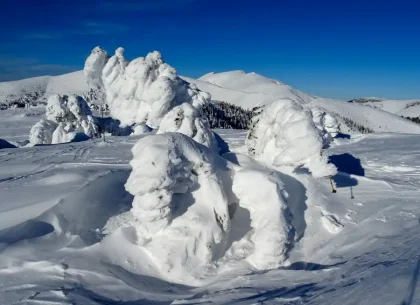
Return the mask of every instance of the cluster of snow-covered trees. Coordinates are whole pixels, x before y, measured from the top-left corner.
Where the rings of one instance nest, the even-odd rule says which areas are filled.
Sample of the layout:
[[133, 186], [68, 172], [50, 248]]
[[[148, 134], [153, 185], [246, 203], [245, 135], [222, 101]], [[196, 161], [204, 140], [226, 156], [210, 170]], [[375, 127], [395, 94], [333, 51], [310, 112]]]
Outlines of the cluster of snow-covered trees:
[[209, 123], [211, 128], [230, 129], [248, 129], [249, 124], [252, 118], [256, 114], [251, 110], [247, 110], [235, 105], [225, 102], [216, 101], [212, 101], [210, 104], [204, 105], [203, 110], [203, 115]]
[[90, 137], [98, 136], [98, 126], [96, 120], [92, 115], [91, 111], [85, 100], [79, 96], [53, 95], [49, 97], [46, 108], [46, 118], [41, 120], [32, 127], [30, 133], [30, 142], [32, 145], [41, 144], [54, 144], [74, 141], [77, 136]]
[[146, 56], [137, 58], [131, 61], [127, 61], [124, 56], [124, 48], [118, 48], [113, 56], [109, 57], [106, 51], [97, 46], [86, 60], [84, 70], [87, 81], [93, 88], [102, 88], [106, 96], [106, 101], [109, 107], [111, 116], [120, 121], [122, 126], [132, 126], [136, 134], [146, 132], [150, 129], [156, 129], [157, 133], [172, 132], [184, 133], [200, 143], [213, 148], [216, 142], [215, 138], [206, 121], [202, 119], [202, 106], [210, 102], [210, 95], [197, 89], [194, 84], [190, 84], [178, 77], [175, 69], [163, 61], [161, 54], [156, 51], [150, 53]]
[[405, 118], [415, 123], [420, 124], [420, 117], [406, 117], [402, 116]]
[[[210, 269], [223, 264], [247, 263], [260, 270], [278, 267], [284, 263], [295, 239], [290, 194], [294, 189], [286, 189], [279, 171], [282, 166], [308, 168], [315, 178], [336, 174], [336, 168], [328, 162], [327, 154], [323, 152], [324, 145], [338, 132], [337, 122], [322, 109], [307, 110], [292, 100], [278, 100], [258, 110], [252, 122], [246, 143], [250, 156], [230, 153], [221, 155], [217, 138], [211, 130], [207, 120], [203, 119], [203, 108], [215, 128], [223, 119], [230, 128], [245, 128], [254, 113], [226, 103], [217, 103], [209, 107], [210, 95], [178, 77], [175, 69], [163, 61], [161, 54], [157, 51], [130, 61], [125, 60], [122, 48], [118, 48], [114, 56], [109, 57], [106, 51], [96, 47], [86, 61], [84, 72], [92, 90], [90, 96], [95, 100], [97, 91], [103, 92], [112, 117], [137, 134], [145, 134], [133, 148], [132, 171], [124, 188], [134, 196], [131, 211], [112, 217], [106, 226], [106, 232], [111, 235], [127, 227], [134, 229], [137, 246], [152, 259], [149, 263], [168, 280], [179, 282], [194, 282]], [[32, 144], [62, 143], [72, 141], [80, 133], [92, 138], [98, 134], [98, 122], [82, 97], [53, 95], [48, 99], [45, 118], [32, 127], [30, 138]], [[240, 225], [248, 221], [250, 228]]]
[[370, 128], [357, 123], [354, 121], [346, 117], [340, 115], [336, 113], [332, 113], [336, 116], [341, 119], [348, 128], [350, 131], [362, 133], [362, 134], [373, 133], [374, 131], [374, 130]]
[[27, 92], [19, 96], [20, 95], [10, 95], [6, 97], [4, 101], [0, 104], [0, 110], [2, 109], [15, 108], [25, 108], [37, 105], [43, 102], [42, 97], [43, 97], [45, 92], [42, 90], [39, 90], [31, 92]]

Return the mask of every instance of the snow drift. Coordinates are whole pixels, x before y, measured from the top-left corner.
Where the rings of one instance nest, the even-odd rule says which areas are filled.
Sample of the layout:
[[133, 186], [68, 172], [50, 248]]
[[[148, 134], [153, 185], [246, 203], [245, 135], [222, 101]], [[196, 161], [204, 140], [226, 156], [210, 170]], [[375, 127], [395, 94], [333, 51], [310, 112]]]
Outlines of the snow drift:
[[30, 135], [30, 142], [32, 145], [41, 144], [53, 144], [70, 142], [74, 140], [76, 136], [81, 134], [90, 137], [94, 137], [98, 135], [98, 129], [96, 120], [92, 115], [91, 111], [84, 99], [79, 96], [53, 95], [49, 97], [46, 109], [46, 119], [43, 119], [37, 123], [31, 128]]
[[197, 89], [195, 85], [190, 84], [179, 78], [175, 69], [163, 61], [161, 54], [156, 51], [150, 53], [146, 56], [137, 58], [129, 62], [124, 58], [124, 48], [118, 48], [113, 56], [107, 60], [107, 53], [97, 46], [85, 62], [85, 75], [89, 84], [94, 87], [103, 87], [112, 117], [119, 120], [122, 126], [137, 125], [133, 128], [140, 134], [146, 130], [142, 125], [146, 125], [154, 129], [158, 129], [158, 133], [173, 131], [183, 133], [193, 138], [199, 143], [209, 146], [215, 144], [214, 136], [209, 128], [208, 124], [201, 119], [201, 107], [210, 101], [210, 95]]
[[284, 165], [296, 167], [304, 166], [308, 168], [314, 177], [321, 177], [335, 175], [336, 169], [334, 165], [328, 163], [328, 156], [322, 152], [324, 141], [320, 131], [315, 125], [311, 113], [303, 109], [300, 105], [293, 101], [288, 99], [281, 99], [266, 106], [262, 112], [253, 118], [252, 125], [248, 135], [246, 143], [250, 155], [254, 156], [268, 164], [276, 166], [282, 166]]
[[[199, 279], [211, 265], [233, 260], [244, 259], [257, 268], [262, 270], [279, 266], [286, 259], [293, 232], [286, 202], [284, 187], [280, 179], [271, 171], [261, 167], [252, 168], [242, 167], [228, 161], [207, 147], [180, 133], [167, 133], [143, 137], [132, 149], [133, 159], [130, 163], [133, 170], [126, 184], [127, 191], [134, 195], [133, 205], [129, 215], [123, 214], [111, 219], [106, 227], [108, 232], [114, 232], [120, 227], [135, 227], [137, 244], [144, 248], [162, 275], [172, 281], [181, 282], [193, 282]], [[243, 240], [231, 244], [231, 219], [235, 217], [235, 207], [239, 206], [248, 210], [251, 218], [251, 230], [242, 234]]]

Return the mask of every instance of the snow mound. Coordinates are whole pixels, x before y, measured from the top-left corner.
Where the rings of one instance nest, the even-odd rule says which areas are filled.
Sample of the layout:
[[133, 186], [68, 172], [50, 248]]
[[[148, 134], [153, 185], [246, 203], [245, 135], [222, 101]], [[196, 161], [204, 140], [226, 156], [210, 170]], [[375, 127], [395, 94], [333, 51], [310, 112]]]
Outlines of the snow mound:
[[[180, 133], [166, 133], [143, 137], [132, 149], [133, 159], [130, 163], [133, 169], [125, 186], [134, 197], [131, 211], [112, 218], [106, 226], [106, 231], [112, 234], [122, 227], [134, 227], [136, 232], [136, 242], [147, 253], [162, 276], [172, 281], [194, 283], [202, 277], [213, 266], [226, 262], [244, 260], [261, 270], [277, 267], [285, 261], [290, 244], [293, 239], [293, 231], [286, 203], [287, 194], [279, 177], [273, 171], [260, 167], [242, 167], [228, 161], [207, 147]], [[251, 220], [251, 230], [240, 234], [244, 237], [235, 243], [231, 243], [232, 222], [238, 205], [242, 208], [248, 210]]]
[[322, 152], [324, 142], [319, 129], [315, 125], [311, 113], [305, 110], [297, 103], [288, 99], [281, 99], [266, 106], [262, 112], [253, 118], [252, 125], [247, 138], [246, 144], [250, 154], [270, 165], [279, 166], [287, 165], [288, 166], [298, 167], [303, 166], [307, 167], [315, 178], [334, 175], [336, 173], [336, 169], [334, 165], [328, 163], [328, 156]]
[[[129, 62], [124, 58], [124, 48], [118, 48], [113, 56], [106, 62], [106, 52], [97, 46], [86, 60], [85, 73], [89, 83], [95, 86], [103, 86], [111, 113], [111, 116], [119, 120], [123, 126], [138, 125], [147, 125], [154, 129], [159, 129], [158, 133], [173, 131], [181, 132], [193, 138], [201, 144], [210, 145], [215, 142], [213, 134], [201, 118], [201, 107], [210, 101], [210, 95], [197, 89], [196, 85], [191, 85], [178, 77], [175, 69], [163, 61], [162, 55], [157, 51], [151, 52], [147, 56], [137, 58]], [[163, 127], [160, 122], [164, 122]]]
[[30, 142], [32, 145], [41, 144], [54, 144], [70, 142], [74, 140], [78, 134], [83, 134], [89, 137], [93, 137], [98, 136], [98, 128], [96, 120], [92, 115], [91, 111], [84, 99], [79, 96], [53, 95], [49, 97], [46, 108], [46, 119], [43, 119], [37, 123], [31, 128], [30, 135]]

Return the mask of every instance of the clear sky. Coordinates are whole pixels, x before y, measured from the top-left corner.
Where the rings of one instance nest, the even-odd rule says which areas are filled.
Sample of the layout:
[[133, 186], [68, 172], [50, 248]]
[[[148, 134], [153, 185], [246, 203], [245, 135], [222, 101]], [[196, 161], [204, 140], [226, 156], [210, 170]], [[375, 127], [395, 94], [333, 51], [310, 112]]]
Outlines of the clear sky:
[[394, 0], [390, 1], [372, 0], [286, 0], [108, 0], [0, 0], [0, 81], [10, 80], [47, 74], [54, 75], [82, 69], [85, 59], [97, 44], [112, 52], [119, 46], [125, 47], [127, 59], [145, 55], [152, 50], [160, 50], [165, 60], [177, 69], [180, 75], [198, 77], [210, 71], [219, 72], [239, 69], [277, 79], [307, 93], [328, 97], [347, 99], [363, 96], [371, 96], [393, 98], [420, 98], [420, 0]]

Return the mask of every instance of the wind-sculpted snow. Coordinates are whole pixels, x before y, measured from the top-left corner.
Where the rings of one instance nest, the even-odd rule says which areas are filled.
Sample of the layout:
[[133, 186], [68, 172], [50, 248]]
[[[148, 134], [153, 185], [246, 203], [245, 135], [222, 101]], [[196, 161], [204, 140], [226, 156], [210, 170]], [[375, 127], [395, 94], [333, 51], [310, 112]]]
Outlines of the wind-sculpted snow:
[[322, 150], [324, 145], [322, 136], [319, 130], [314, 123], [311, 114], [303, 109], [300, 105], [293, 101], [288, 99], [281, 99], [266, 106], [260, 114], [254, 117], [248, 136], [246, 143], [250, 154], [270, 165], [279, 166], [286, 165], [296, 167], [304, 166], [308, 168], [314, 177], [321, 177], [333, 175], [337, 172], [334, 165], [328, 163], [328, 157]]
[[[273, 172], [261, 167], [243, 168], [226, 160], [205, 146], [180, 133], [167, 133], [158, 135], [150, 135], [143, 138], [132, 148], [133, 159], [130, 163], [133, 170], [126, 184], [126, 190], [134, 196], [133, 205], [129, 216], [124, 213], [110, 220], [106, 227], [108, 232], [113, 233], [120, 227], [134, 227], [136, 232], [136, 241], [150, 256], [161, 274], [172, 281], [193, 283], [201, 278], [213, 264], [220, 265], [224, 262], [248, 261], [255, 268], [263, 270], [277, 267], [285, 261], [293, 235], [293, 229], [290, 223], [283, 182]], [[249, 231], [242, 232], [243, 239], [231, 245], [231, 220], [234, 216], [237, 205], [248, 211], [252, 222]]]
[[89, 137], [94, 137], [98, 135], [98, 129], [96, 121], [92, 114], [90, 109], [84, 99], [78, 96], [70, 96], [52, 95], [48, 100], [46, 108], [46, 119], [43, 119], [37, 123], [31, 128], [30, 135], [30, 142], [32, 145], [41, 144], [54, 144], [70, 142], [79, 134], [84, 134]]
[[[98, 47], [96, 47], [86, 61], [85, 72], [88, 82], [94, 86], [102, 86], [111, 112], [111, 116], [120, 121], [122, 126], [141, 125], [146, 125], [154, 129], [159, 129], [159, 133], [170, 131], [177, 131], [192, 137], [201, 144], [208, 145], [214, 142], [214, 137], [207, 125], [201, 120], [201, 107], [210, 101], [210, 95], [197, 89], [196, 85], [190, 84], [179, 78], [175, 69], [163, 61], [161, 54], [156, 51], [150, 53], [146, 56], [137, 58], [129, 62], [124, 58], [124, 48], [118, 48], [113, 56], [104, 64], [106, 60], [106, 52]], [[133, 128], [142, 132], [144, 128]], [[160, 122], [164, 122], [162, 128]]]

